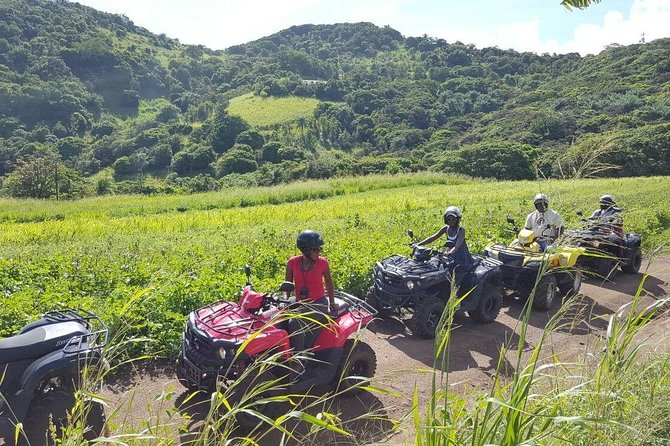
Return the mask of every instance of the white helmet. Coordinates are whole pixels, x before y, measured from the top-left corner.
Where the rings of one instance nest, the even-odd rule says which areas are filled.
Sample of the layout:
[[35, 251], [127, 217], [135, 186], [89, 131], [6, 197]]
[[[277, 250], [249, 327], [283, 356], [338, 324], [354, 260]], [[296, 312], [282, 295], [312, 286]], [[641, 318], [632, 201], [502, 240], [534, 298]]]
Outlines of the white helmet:
[[533, 203], [536, 204], [540, 202], [543, 202], [548, 205], [549, 201], [549, 199], [546, 195], [542, 193], [538, 193], [534, 198]]
[[459, 219], [462, 217], [462, 213], [460, 209], [458, 207], [454, 206], [450, 206], [444, 211], [443, 216], [445, 219], [449, 216], [453, 216]]
[[611, 195], [607, 194], [600, 197], [599, 202], [602, 205], [615, 206], [616, 204], [614, 197]]

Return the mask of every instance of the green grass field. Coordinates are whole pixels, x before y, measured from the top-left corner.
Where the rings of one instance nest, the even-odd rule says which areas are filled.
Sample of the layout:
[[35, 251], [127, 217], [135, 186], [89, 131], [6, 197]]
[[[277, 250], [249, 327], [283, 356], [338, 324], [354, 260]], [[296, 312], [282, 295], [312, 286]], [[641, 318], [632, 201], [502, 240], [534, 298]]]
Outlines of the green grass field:
[[134, 308], [134, 318], [130, 319], [137, 334], [148, 335], [169, 351], [174, 349], [186, 314], [200, 305], [219, 299], [233, 299], [244, 279], [239, 267], [249, 263], [253, 268], [258, 289], [274, 289], [283, 278], [285, 260], [295, 252], [294, 239], [300, 230], [308, 228], [320, 231], [326, 239], [325, 254], [331, 262], [336, 286], [360, 295], [369, 285], [373, 262], [391, 254], [408, 252], [406, 230], [411, 227], [419, 238], [435, 232], [441, 225], [441, 209], [451, 204], [462, 206], [471, 251], [478, 252], [490, 241], [511, 238], [505, 230], [507, 214], [521, 220], [532, 209], [531, 198], [540, 190], [550, 195], [551, 205], [562, 213], [570, 226], [579, 222], [574, 210], [591, 211], [601, 193], [614, 192], [625, 211], [626, 230], [642, 233], [646, 251], [670, 241], [670, 204], [663, 198], [670, 184], [669, 178], [642, 178], [539, 182], [486, 182], [431, 175], [414, 176], [376, 177], [293, 184], [273, 188], [237, 190], [187, 196], [136, 197], [132, 196], [103, 197], [72, 202], [0, 201], [0, 285], [2, 289], [0, 312], [0, 336], [8, 335], [40, 313], [53, 307], [77, 306], [95, 310], [113, 324], [118, 321], [118, 309], [140, 290], [146, 290], [142, 302]]
[[[116, 333], [123, 329], [125, 337], [153, 339], [135, 343], [124, 354], [175, 355], [186, 314], [201, 305], [220, 299], [235, 299], [244, 279], [240, 266], [252, 264], [257, 290], [274, 290], [283, 278], [285, 260], [295, 252], [294, 243], [297, 232], [308, 227], [322, 232], [326, 240], [325, 255], [330, 259], [337, 287], [359, 294], [368, 286], [373, 262], [392, 253], [408, 253], [406, 229], [411, 228], [420, 237], [435, 231], [441, 224], [441, 210], [451, 203], [462, 207], [471, 251], [479, 252], [489, 241], [512, 238], [504, 229], [507, 214], [520, 220], [532, 209], [531, 198], [539, 191], [547, 193], [570, 227], [579, 223], [575, 210], [591, 211], [602, 193], [614, 193], [624, 210], [626, 229], [643, 235], [645, 253], [667, 249], [670, 238], [670, 205], [665, 198], [670, 178], [639, 178], [538, 182], [489, 182], [427, 174], [357, 178], [292, 184], [273, 188], [234, 190], [188, 196], [146, 197], [124, 196], [89, 199], [73, 202], [0, 200], [0, 337], [10, 334], [47, 309], [75, 306], [97, 311]], [[596, 445], [667, 444], [669, 378], [667, 352], [638, 361], [634, 339], [655, 313], [639, 308], [636, 296], [628, 310], [616, 314], [602, 340], [603, 345], [566, 364], [554, 355], [543, 355], [543, 341], [533, 343], [531, 359], [522, 361], [526, 332], [521, 328], [517, 350], [518, 363], [510, 376], [496, 374], [491, 388], [469, 397], [452, 394], [445, 384], [449, 372], [436, 373], [429, 403], [414, 401], [406, 423], [413, 422], [415, 445], [564, 444]], [[215, 414], [193, 444], [213, 444], [208, 435], [216, 432], [222, 442], [231, 437], [231, 411], [220, 406], [221, 393], [214, 393], [211, 402]], [[451, 301], [435, 346], [436, 364], [449, 348], [449, 321], [456, 303]], [[145, 444], [123, 429], [123, 412], [112, 411], [112, 433], [126, 444]], [[148, 421], [155, 444], [172, 444], [175, 435], [153, 418]], [[544, 328], [547, 339], [570, 306], [569, 301]], [[82, 428], [67, 431], [68, 444], [80, 444]], [[337, 415], [324, 415], [337, 426]], [[324, 426], [324, 421], [313, 417], [314, 423]], [[373, 419], [380, 414], [370, 413], [363, 416]], [[519, 323], [527, 323], [528, 312]]]
[[267, 97], [265, 98], [256, 96], [252, 93], [248, 93], [231, 99], [228, 109], [229, 113], [240, 117], [250, 124], [251, 126], [263, 128], [279, 124], [289, 123], [301, 118], [310, 118], [319, 102], [318, 100], [311, 98], [287, 97], [283, 98]]

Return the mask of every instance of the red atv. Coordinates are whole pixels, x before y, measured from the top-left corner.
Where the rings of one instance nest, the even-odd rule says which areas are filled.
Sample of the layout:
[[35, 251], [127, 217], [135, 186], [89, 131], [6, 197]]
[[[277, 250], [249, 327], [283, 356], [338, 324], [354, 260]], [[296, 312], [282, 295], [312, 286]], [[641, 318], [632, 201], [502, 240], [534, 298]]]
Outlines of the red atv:
[[[287, 297], [294, 289], [293, 283], [284, 282], [278, 293], [257, 293], [250, 282], [251, 271], [248, 265], [245, 269], [247, 280], [239, 302], [217, 302], [190, 313], [182, 339], [182, 348], [177, 363], [177, 375], [180, 382], [189, 389], [211, 392], [220, 387], [224, 389], [231, 387], [230, 398], [238, 401], [245, 398], [245, 393], [262, 383], [283, 384], [282, 392], [294, 394], [306, 391], [313, 387], [327, 385], [341, 391], [355, 392], [360, 389], [360, 384], [374, 375], [376, 368], [376, 356], [370, 345], [352, 338], [376, 316], [376, 310], [362, 300], [342, 292], [336, 292], [337, 311], [330, 314], [331, 319], [318, 333], [312, 349], [313, 358], [302, 362], [303, 373], [294, 372], [296, 361], [295, 353], [291, 350], [288, 320], [284, 317], [294, 300]], [[261, 420], [245, 412], [237, 416], [238, 423], [247, 427], [256, 426]], [[270, 418], [277, 415], [277, 404], [263, 403], [254, 408]], [[262, 367], [245, 373], [257, 361], [267, 361], [268, 356], [276, 360], [271, 367]], [[276, 385], [266, 385], [267, 391], [260, 398], [276, 396]]]

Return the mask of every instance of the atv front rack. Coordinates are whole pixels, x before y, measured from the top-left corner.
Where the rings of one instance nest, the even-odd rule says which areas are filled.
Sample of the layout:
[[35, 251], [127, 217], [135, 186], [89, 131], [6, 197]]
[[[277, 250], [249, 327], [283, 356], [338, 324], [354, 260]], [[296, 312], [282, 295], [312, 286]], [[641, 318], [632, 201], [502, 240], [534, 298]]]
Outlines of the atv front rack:
[[[192, 313], [195, 324], [194, 327], [201, 331], [204, 331], [198, 326], [200, 325], [215, 333], [226, 336], [237, 337], [242, 336], [233, 334], [233, 329], [247, 333], [258, 331], [262, 329], [266, 325], [259, 319], [255, 317], [248, 317], [249, 313], [241, 308], [237, 303], [233, 302], [220, 301], [205, 306]], [[229, 312], [237, 315], [239, 318], [226, 323], [218, 324], [215, 325], [211, 322], [224, 312]], [[197, 314], [208, 308], [210, 313], [202, 317]], [[213, 308], [218, 305], [222, 306], [217, 309]]]
[[87, 351], [104, 348], [108, 341], [108, 328], [104, 322], [94, 313], [83, 309], [75, 308], [74, 309], [54, 310], [47, 312], [43, 315], [43, 319], [51, 323], [70, 322], [77, 322], [83, 325], [90, 333], [76, 336], [70, 338], [63, 348], [63, 352], [68, 355], [81, 353]]

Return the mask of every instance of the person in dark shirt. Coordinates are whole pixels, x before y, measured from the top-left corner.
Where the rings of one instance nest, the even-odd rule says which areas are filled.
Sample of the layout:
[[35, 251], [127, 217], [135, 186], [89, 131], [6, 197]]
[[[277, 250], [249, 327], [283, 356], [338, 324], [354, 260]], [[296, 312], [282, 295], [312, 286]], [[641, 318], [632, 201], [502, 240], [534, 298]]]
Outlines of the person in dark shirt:
[[443, 217], [445, 225], [432, 235], [418, 243], [420, 245], [428, 244], [439, 239], [442, 235], [446, 236], [445, 246], [449, 248], [446, 254], [452, 258], [453, 262], [453, 267], [460, 265], [470, 265], [473, 261], [466, 242], [466, 229], [460, 226], [460, 222], [462, 217], [462, 212], [458, 207], [450, 206], [443, 212]]

